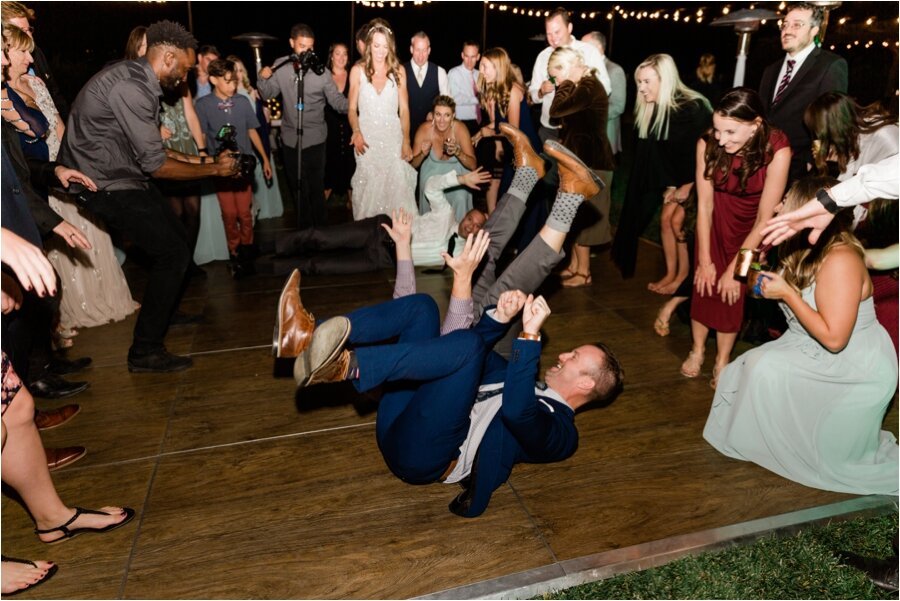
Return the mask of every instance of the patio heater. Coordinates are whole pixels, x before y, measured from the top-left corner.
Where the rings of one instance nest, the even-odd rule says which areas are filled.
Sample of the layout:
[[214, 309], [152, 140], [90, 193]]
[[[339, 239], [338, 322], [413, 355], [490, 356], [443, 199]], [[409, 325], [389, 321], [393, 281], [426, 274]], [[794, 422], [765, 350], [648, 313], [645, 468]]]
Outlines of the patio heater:
[[733, 26], [736, 33], [739, 37], [738, 51], [733, 86], [743, 86], [751, 34], [759, 29], [761, 21], [779, 18], [778, 14], [772, 11], [764, 9], [742, 9], [716, 19], [711, 22], [711, 26]]
[[277, 38], [273, 36], [263, 33], [254, 32], [250, 33], [246, 33], [235, 36], [231, 39], [247, 42], [253, 50], [257, 74], [262, 67], [261, 51], [260, 50], [265, 42], [277, 40]]

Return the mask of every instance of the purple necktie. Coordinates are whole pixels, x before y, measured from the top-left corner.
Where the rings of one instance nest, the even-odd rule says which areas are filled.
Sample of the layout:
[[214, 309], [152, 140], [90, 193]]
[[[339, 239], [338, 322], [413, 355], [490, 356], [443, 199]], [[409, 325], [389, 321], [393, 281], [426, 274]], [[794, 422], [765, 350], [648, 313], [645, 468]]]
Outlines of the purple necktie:
[[796, 61], [792, 59], [787, 60], [787, 65], [784, 76], [780, 82], [773, 101], [773, 104], [778, 103], [785, 91], [790, 81], [794, 66]]

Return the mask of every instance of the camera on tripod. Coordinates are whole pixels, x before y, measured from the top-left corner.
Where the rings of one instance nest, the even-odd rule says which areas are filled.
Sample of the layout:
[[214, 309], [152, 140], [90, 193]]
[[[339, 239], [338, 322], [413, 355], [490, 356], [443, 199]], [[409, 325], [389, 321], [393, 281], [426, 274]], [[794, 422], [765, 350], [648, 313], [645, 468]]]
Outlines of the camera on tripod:
[[326, 68], [325, 64], [322, 62], [313, 49], [310, 49], [305, 51], [298, 56], [298, 60], [300, 67], [304, 72], [311, 71], [318, 75], [322, 75]]
[[238, 161], [241, 173], [243, 177], [250, 178], [254, 176], [257, 160], [255, 155], [241, 153], [240, 149], [236, 140], [236, 129], [234, 125], [230, 124], [224, 124], [218, 131], [215, 138], [220, 146], [220, 153], [225, 152], [231, 153]]

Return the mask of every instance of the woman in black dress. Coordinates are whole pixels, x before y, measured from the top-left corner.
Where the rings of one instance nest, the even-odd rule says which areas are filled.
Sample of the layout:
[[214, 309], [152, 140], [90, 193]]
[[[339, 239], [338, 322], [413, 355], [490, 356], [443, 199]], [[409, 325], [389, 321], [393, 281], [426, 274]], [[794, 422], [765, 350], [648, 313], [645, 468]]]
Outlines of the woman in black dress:
[[[350, 207], [352, 190], [349, 183], [355, 170], [355, 160], [350, 141], [352, 131], [346, 114], [340, 114], [326, 104], [325, 115], [328, 132], [326, 144], [325, 194], [326, 200], [333, 194], [347, 194], [347, 206]], [[349, 53], [347, 45], [337, 42], [330, 47], [327, 65], [338, 90], [347, 97], [349, 91], [348, 65]]]

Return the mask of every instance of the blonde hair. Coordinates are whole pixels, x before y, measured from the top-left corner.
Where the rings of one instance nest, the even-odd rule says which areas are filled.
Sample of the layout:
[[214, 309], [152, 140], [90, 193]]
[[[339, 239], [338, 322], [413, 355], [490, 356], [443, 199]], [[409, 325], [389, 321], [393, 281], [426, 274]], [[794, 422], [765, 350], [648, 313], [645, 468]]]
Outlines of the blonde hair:
[[373, 78], [375, 70], [372, 57], [372, 41], [375, 33], [380, 33], [385, 36], [388, 47], [388, 53], [386, 59], [387, 73], [388, 77], [393, 76], [395, 85], [399, 85], [401, 78], [401, 64], [397, 58], [394, 34], [392, 30], [386, 24], [374, 23], [367, 33], [366, 38], [366, 49], [364, 57], [365, 67], [365, 73], [369, 82]]
[[[558, 47], [553, 51], [548, 60], [548, 69], [555, 67], [562, 67], [567, 70], [574, 66], [587, 68], [583, 55], [579, 52], [573, 49], [566, 47]], [[590, 75], [596, 77], [596, 68], [588, 68], [586, 75]]]
[[8, 22], [3, 22], [2, 29], [3, 49], [7, 50], [11, 49], [32, 52], [35, 46], [34, 40], [18, 27]]
[[240, 85], [247, 91], [251, 92], [252, 90], [247, 69], [241, 59], [235, 55], [230, 55], [225, 58], [235, 64], [235, 71], [234, 69], [235, 76], [238, 76], [238, 67], [240, 68], [241, 74], [238, 80]]
[[511, 90], [518, 83], [515, 76], [508, 54], [504, 49], [499, 47], [486, 50], [482, 55], [482, 61], [487, 60], [494, 66], [496, 73], [496, 79], [494, 83], [489, 83], [479, 75], [478, 86], [481, 106], [488, 111], [492, 100], [501, 116], [506, 116], [510, 99]]
[[698, 65], [695, 72], [698, 80], [704, 83], [710, 84], [713, 82], [716, 68], [716, 60], [714, 54], [706, 53], [700, 56]]
[[34, 21], [36, 17], [34, 10], [27, 7], [22, 3], [15, 1], [4, 0], [0, 5], [0, 13], [2, 13], [2, 22], [7, 23], [10, 19], [19, 18], [24, 18], [30, 21]]
[[690, 102], [699, 101], [711, 112], [712, 108], [708, 100], [701, 94], [687, 87], [679, 77], [677, 66], [669, 54], [654, 54], [649, 57], [636, 68], [634, 73], [635, 83], [639, 81], [639, 74], [642, 69], [651, 68], [657, 73], [660, 81], [659, 92], [655, 103], [649, 103], [638, 93], [635, 108], [635, 126], [638, 130], [639, 138], [648, 138], [651, 134], [658, 140], [668, 140], [670, 113], [678, 110]]
[[[831, 250], [838, 246], [848, 246], [856, 252], [860, 258], [864, 259], [864, 250], [862, 245], [852, 232], [852, 214], [848, 211], [840, 211], [820, 236], [816, 244], [810, 246], [805, 235], [796, 236], [782, 245], [779, 254], [784, 280], [799, 290], [806, 288], [814, 282], [818, 272]], [[814, 198], [817, 190], [835, 185], [839, 182], [831, 177], [818, 176], [805, 178], [796, 182], [788, 192], [784, 200], [783, 212], [796, 210]]]

